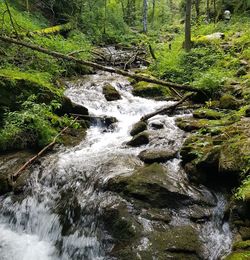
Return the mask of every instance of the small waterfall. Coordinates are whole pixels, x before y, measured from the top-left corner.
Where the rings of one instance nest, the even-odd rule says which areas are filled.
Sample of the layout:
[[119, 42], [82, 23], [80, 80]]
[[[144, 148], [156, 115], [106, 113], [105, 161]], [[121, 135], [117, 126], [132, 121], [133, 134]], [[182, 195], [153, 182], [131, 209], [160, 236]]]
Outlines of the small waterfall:
[[[156, 101], [135, 97], [131, 93], [131, 87], [129, 82], [126, 78], [108, 73], [99, 72], [94, 75], [88, 75], [74, 82], [68, 82], [66, 95], [74, 101], [87, 107], [91, 115], [116, 117], [118, 121], [112, 131], [96, 125], [91, 126], [88, 130], [86, 138], [78, 145], [72, 148], [61, 148], [55, 153], [50, 154], [41, 159], [41, 165], [33, 166], [29, 187], [25, 190], [25, 194], [17, 196], [13, 194], [0, 197], [0, 259], [7, 260], [28, 260], [39, 259], [43, 260], [72, 259], [76, 260], [81, 259], [92, 260], [105, 259], [105, 255], [112, 247], [112, 243], [108, 243], [105, 239], [105, 233], [97, 223], [97, 217], [100, 206], [104, 201], [112, 200], [112, 196], [102, 191], [99, 186], [114, 176], [134, 171], [134, 166], [142, 164], [135, 156], [146, 147], [136, 148], [129, 148], [124, 145], [131, 138], [129, 132], [133, 124], [137, 122], [142, 116], [172, 102]], [[215, 259], [219, 256], [228, 251], [230, 241], [225, 240], [225, 232], [230, 238], [230, 230], [225, 223], [222, 232], [220, 224], [222, 216], [220, 214], [223, 201], [219, 199], [218, 205], [214, 210], [214, 219], [201, 229], [201, 236], [210, 249], [203, 254], [207, 256], [214, 245], [218, 245], [211, 259]], [[152, 139], [148, 146], [153, 147], [169, 146], [169, 140], [173, 141], [175, 146], [180, 147], [184, 138], [184, 133], [175, 126], [175, 117], [158, 116], [165, 126], [161, 133], [163, 138]], [[180, 159], [175, 159], [165, 165], [170, 168], [171, 176], [181, 188], [193, 193], [193, 189], [186, 185], [181, 187], [183, 177], [186, 181], [185, 173], [180, 170]], [[102, 93], [102, 88], [106, 81], [111, 84], [121, 93], [122, 99], [117, 101], [107, 102]], [[177, 225], [185, 220], [178, 220]]]

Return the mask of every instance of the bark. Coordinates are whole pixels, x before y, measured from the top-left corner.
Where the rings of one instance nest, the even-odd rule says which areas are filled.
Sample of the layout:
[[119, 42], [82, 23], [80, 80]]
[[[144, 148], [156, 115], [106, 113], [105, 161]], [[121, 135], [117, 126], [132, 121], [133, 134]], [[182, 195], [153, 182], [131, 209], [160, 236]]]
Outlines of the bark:
[[152, 25], [154, 25], [155, 13], [155, 1], [157, 0], [153, 0], [152, 5], [153, 5], [152, 8]]
[[185, 49], [188, 53], [191, 49], [191, 12], [192, 0], [186, 0], [186, 9], [185, 26]]
[[143, 32], [146, 33], [147, 33], [147, 21], [148, 23], [147, 19], [148, 5], [148, 0], [143, 0]]
[[207, 16], [207, 21], [210, 22], [210, 0], [207, 0], [206, 12]]
[[161, 114], [172, 113], [175, 109], [177, 107], [184, 102], [194, 94], [191, 93], [189, 93], [186, 95], [180, 100], [174, 104], [170, 106], [161, 108], [157, 110], [154, 112], [148, 114], [144, 116], [139, 120], [143, 121], [146, 121], [156, 115]]
[[198, 23], [199, 22], [200, 12], [200, 0], [195, 0], [195, 4], [196, 14], [196, 22]]
[[189, 85], [182, 85], [153, 78], [148, 77], [119, 69], [110, 67], [103, 66], [99, 64], [89, 61], [78, 59], [72, 56], [67, 55], [57, 52], [46, 49], [36, 45], [18, 40], [8, 37], [4, 36], [0, 36], [0, 40], [6, 42], [11, 43], [31, 49], [54, 57], [57, 58], [66, 60], [97, 69], [108, 72], [117, 74], [132, 78], [138, 81], [142, 81], [160, 85], [168, 87], [171, 89], [175, 89], [194, 92], [199, 93], [203, 91]]

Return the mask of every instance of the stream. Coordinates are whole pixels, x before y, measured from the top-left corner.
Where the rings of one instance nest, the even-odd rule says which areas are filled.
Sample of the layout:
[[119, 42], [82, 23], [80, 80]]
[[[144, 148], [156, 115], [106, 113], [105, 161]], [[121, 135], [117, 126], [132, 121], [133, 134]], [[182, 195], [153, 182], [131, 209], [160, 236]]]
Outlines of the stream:
[[[16, 195], [12, 193], [0, 197], [0, 260], [21, 260], [92, 259], [117, 259], [109, 254], [113, 250], [114, 242], [111, 235], [105, 230], [100, 218], [103, 210], [115, 201], [120, 199], [130, 207], [133, 207], [133, 203], [120, 198], [120, 196], [114, 192], [107, 191], [103, 188], [109, 180], [118, 176], [129, 175], [137, 168], [144, 166], [137, 156], [142, 150], [147, 148], [162, 149], [160, 148], [180, 149], [186, 134], [175, 125], [176, 117], [185, 115], [163, 116], [156, 116], [149, 120], [150, 143], [134, 149], [125, 144], [131, 139], [129, 132], [134, 124], [144, 115], [173, 102], [169, 101], [156, 101], [133, 96], [131, 92], [131, 86], [127, 78], [102, 72], [91, 75], [87, 75], [77, 80], [67, 82], [66, 95], [75, 102], [88, 108], [90, 115], [115, 117], [119, 121], [109, 129], [100, 122], [96, 122], [88, 129], [86, 137], [77, 146], [69, 148], [59, 147], [56, 152], [51, 153], [40, 159], [40, 163], [33, 166], [29, 184], [22, 195]], [[214, 206], [207, 207], [209, 218], [204, 220], [203, 212], [196, 222], [190, 221], [190, 216], [201, 210], [201, 206], [197, 205], [169, 210], [171, 214], [171, 220], [167, 225], [163, 224], [162, 228], [190, 225], [199, 232], [199, 238], [202, 242], [202, 251], [199, 259], [206, 259], [215, 260], [230, 252], [231, 242], [231, 233], [228, 223], [223, 220], [224, 212], [227, 202], [223, 194], [209, 190], [205, 187], [196, 187], [188, 182], [187, 177], [181, 166], [181, 159], [178, 157], [162, 164], [169, 172], [168, 179], [174, 189], [195, 198], [199, 196], [207, 197], [216, 202]], [[139, 214], [135, 216], [143, 229], [139, 244], [133, 248], [138, 251], [138, 259], [146, 259], [140, 256], [140, 251], [146, 251], [150, 244], [147, 234], [154, 231], [154, 221], [148, 220]], [[122, 96], [121, 100], [107, 102], [102, 93], [102, 87], [107, 82], [112, 84]], [[164, 128], [156, 130], [150, 124], [155, 121], [163, 123]], [[161, 259], [149, 255], [147, 259]], [[189, 116], [188, 112], [185, 116]]]

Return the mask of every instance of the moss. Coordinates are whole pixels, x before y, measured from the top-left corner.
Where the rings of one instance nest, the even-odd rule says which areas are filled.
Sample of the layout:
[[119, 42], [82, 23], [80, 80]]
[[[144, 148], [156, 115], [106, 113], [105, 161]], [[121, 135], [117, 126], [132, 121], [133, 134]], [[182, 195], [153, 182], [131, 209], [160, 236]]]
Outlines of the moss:
[[240, 252], [234, 252], [229, 255], [224, 259], [226, 260], [248, 260], [250, 257], [250, 251], [244, 251]]
[[220, 100], [220, 107], [224, 109], [237, 109], [241, 106], [241, 102], [231, 95], [227, 94], [226, 94], [222, 96]]
[[210, 109], [203, 108], [201, 109], [195, 110], [193, 114], [194, 117], [197, 118], [202, 119], [202, 118], [213, 120], [220, 119], [224, 116], [226, 116], [221, 112], [220, 112]]
[[55, 87], [51, 82], [50, 78], [47, 73], [31, 72], [22, 72], [17, 70], [0, 69], [0, 106], [7, 106], [11, 108], [15, 109], [21, 101], [25, 101], [29, 96], [35, 94], [37, 97], [38, 101], [48, 103], [55, 99], [60, 101], [63, 93], [63, 89], [59, 89]]
[[134, 136], [142, 132], [147, 129], [147, 124], [145, 122], [141, 121], [138, 122], [132, 126], [132, 128], [130, 132], [130, 135]]
[[167, 172], [165, 168], [161, 165], [156, 163], [146, 166], [142, 167], [137, 170], [130, 176], [122, 176], [112, 179], [108, 182], [107, 189], [118, 193], [127, 198], [133, 198], [157, 208], [167, 207], [171, 208], [171, 207], [175, 208], [180, 206], [191, 200], [190, 197], [177, 191], [172, 189], [172, 182], [171, 184], [167, 177]]
[[134, 147], [136, 147], [150, 143], [149, 142], [149, 134], [145, 131], [143, 132], [142, 132], [134, 136], [127, 144], [128, 145]]
[[233, 249], [234, 251], [238, 250], [242, 250], [242, 249], [246, 250], [250, 250], [250, 240], [245, 240], [247, 241], [239, 241], [234, 243], [233, 245]]
[[138, 156], [140, 159], [146, 163], [152, 163], [156, 162], [160, 163], [161, 162], [165, 162], [174, 158], [176, 155], [177, 154], [176, 151], [170, 150], [161, 150], [157, 149], [159, 150], [145, 150], [141, 152]]
[[106, 83], [103, 88], [103, 93], [107, 101], [113, 101], [121, 99], [121, 97], [119, 93], [111, 84], [107, 83]]
[[133, 95], [148, 98], [153, 98], [162, 99], [169, 98], [171, 95], [171, 93], [169, 89], [165, 87], [158, 85], [150, 83], [144, 82], [137, 82], [133, 87], [133, 92], [132, 90]]

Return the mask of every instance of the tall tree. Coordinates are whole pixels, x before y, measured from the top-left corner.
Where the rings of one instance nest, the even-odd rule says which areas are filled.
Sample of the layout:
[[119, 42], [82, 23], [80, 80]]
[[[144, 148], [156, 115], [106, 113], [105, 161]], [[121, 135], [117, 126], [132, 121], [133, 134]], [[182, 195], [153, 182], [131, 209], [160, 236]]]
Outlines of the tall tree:
[[192, 0], [186, 0], [186, 9], [185, 26], [185, 38], [184, 47], [187, 52], [189, 52], [191, 49], [191, 12], [192, 4]]
[[195, 0], [195, 4], [196, 16], [196, 22], [199, 22], [200, 12], [200, 0]]
[[148, 18], [147, 20], [148, 6], [148, 0], [143, 0], [143, 32], [146, 33], [147, 33], [147, 26], [148, 20], [147, 22]]

